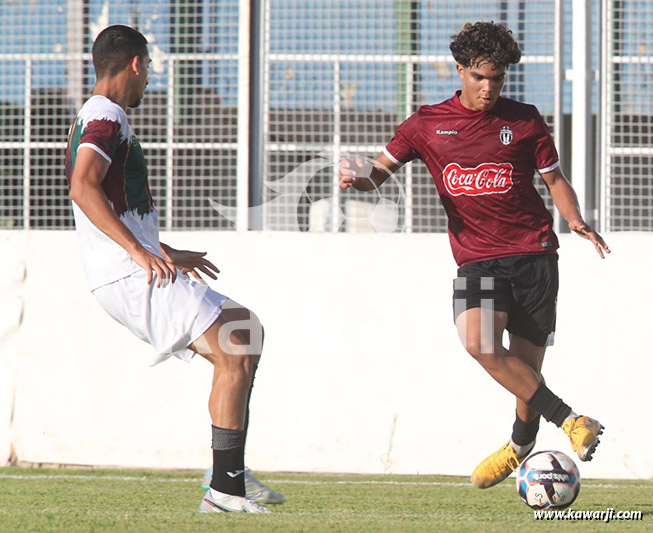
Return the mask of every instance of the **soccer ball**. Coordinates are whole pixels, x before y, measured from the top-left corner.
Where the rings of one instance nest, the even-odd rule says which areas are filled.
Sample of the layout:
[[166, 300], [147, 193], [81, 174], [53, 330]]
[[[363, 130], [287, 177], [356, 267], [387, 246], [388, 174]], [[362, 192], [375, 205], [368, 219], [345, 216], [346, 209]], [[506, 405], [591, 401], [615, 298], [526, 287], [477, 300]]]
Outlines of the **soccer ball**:
[[573, 503], [577, 497], [580, 490], [580, 474], [574, 462], [564, 453], [557, 451], [542, 451], [530, 455], [521, 465], [517, 472], [516, 485], [520, 496], [527, 505], [534, 509], [544, 509], [549, 508], [564, 509]]

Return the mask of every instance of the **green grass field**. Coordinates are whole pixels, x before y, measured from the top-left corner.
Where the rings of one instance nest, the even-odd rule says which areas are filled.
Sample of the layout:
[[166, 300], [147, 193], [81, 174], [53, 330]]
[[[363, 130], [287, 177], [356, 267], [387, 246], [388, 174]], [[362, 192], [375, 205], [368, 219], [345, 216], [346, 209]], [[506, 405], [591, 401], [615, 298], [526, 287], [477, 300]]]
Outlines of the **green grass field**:
[[286, 495], [287, 503], [270, 507], [271, 515], [200, 514], [197, 510], [203, 492], [200, 487], [201, 472], [170, 472], [99, 470], [0, 468], [0, 532], [95, 532], [116, 531], [173, 533], [214, 531], [281, 532], [345, 531], [438, 532], [460, 531], [479, 532], [584, 531], [653, 531], [653, 481], [584, 481], [580, 494], [572, 509], [601, 511], [611, 507], [618, 511], [636, 510], [644, 512], [640, 521], [536, 521], [531, 510], [520, 501], [511, 478], [495, 488], [483, 491], [473, 488], [465, 478], [433, 476], [366, 476], [272, 473], [260, 474], [259, 478]]

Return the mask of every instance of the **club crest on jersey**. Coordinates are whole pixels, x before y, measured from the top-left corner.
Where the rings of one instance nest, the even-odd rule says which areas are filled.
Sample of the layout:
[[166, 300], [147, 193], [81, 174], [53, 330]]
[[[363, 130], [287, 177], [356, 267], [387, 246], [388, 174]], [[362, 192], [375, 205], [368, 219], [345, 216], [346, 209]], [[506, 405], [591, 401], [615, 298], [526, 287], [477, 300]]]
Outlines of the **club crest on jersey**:
[[465, 168], [456, 163], [450, 163], [445, 168], [443, 172], [443, 178], [444, 184], [448, 192], [453, 196], [458, 196], [462, 195], [471, 196], [493, 194], [503, 194], [510, 190], [513, 185], [512, 172], [514, 167], [509, 163], [483, 163], [473, 168]]
[[503, 126], [500, 132], [499, 136], [501, 141], [503, 145], [508, 145], [512, 142], [513, 138], [513, 133], [509, 126]]

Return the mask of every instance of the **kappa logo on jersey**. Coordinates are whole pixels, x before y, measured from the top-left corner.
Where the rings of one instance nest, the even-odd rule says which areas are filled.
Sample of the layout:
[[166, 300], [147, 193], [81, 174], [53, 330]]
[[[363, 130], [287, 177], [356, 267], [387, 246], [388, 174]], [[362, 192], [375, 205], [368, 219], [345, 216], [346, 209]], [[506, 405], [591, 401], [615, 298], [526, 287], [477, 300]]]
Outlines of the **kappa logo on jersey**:
[[513, 133], [509, 126], [503, 126], [499, 135], [501, 143], [507, 146], [508, 145], [512, 142], [513, 138]]
[[462, 195], [471, 196], [493, 194], [501, 194], [505, 193], [512, 187], [513, 183], [512, 175], [513, 167], [511, 163], [483, 163], [473, 168], [463, 168], [457, 163], [450, 163], [445, 168], [443, 172], [443, 178], [446, 189], [453, 196], [458, 196]]

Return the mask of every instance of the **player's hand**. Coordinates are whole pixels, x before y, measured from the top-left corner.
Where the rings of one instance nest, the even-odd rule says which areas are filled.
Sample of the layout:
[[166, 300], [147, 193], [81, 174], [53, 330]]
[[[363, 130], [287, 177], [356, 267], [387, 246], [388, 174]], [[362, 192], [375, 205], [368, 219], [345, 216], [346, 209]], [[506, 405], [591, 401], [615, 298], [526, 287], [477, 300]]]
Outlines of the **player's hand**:
[[132, 259], [142, 268], [147, 272], [147, 283], [151, 285], [154, 273], [157, 278], [157, 288], [167, 285], [169, 280], [172, 284], [176, 279], [177, 274], [176, 269], [160, 257], [150, 252], [141, 246], [135, 251], [131, 253]]
[[373, 167], [371, 163], [362, 158], [344, 157], [340, 159], [339, 172], [339, 187], [342, 189], [346, 189], [350, 187], [354, 187], [359, 179], [370, 179], [374, 167]]
[[574, 232], [581, 237], [590, 241], [594, 244], [596, 250], [601, 258], [605, 258], [604, 252], [609, 254], [611, 253], [609, 248], [602, 237], [597, 233], [587, 224], [581, 220], [576, 221], [570, 221], [569, 226], [570, 230]]
[[206, 252], [196, 252], [185, 250], [177, 250], [173, 249], [168, 246], [167, 254], [170, 263], [179, 269], [184, 275], [189, 276], [190, 273], [199, 281], [203, 280], [200, 272], [214, 280], [218, 279], [216, 274], [220, 272], [218, 268], [206, 258]]

